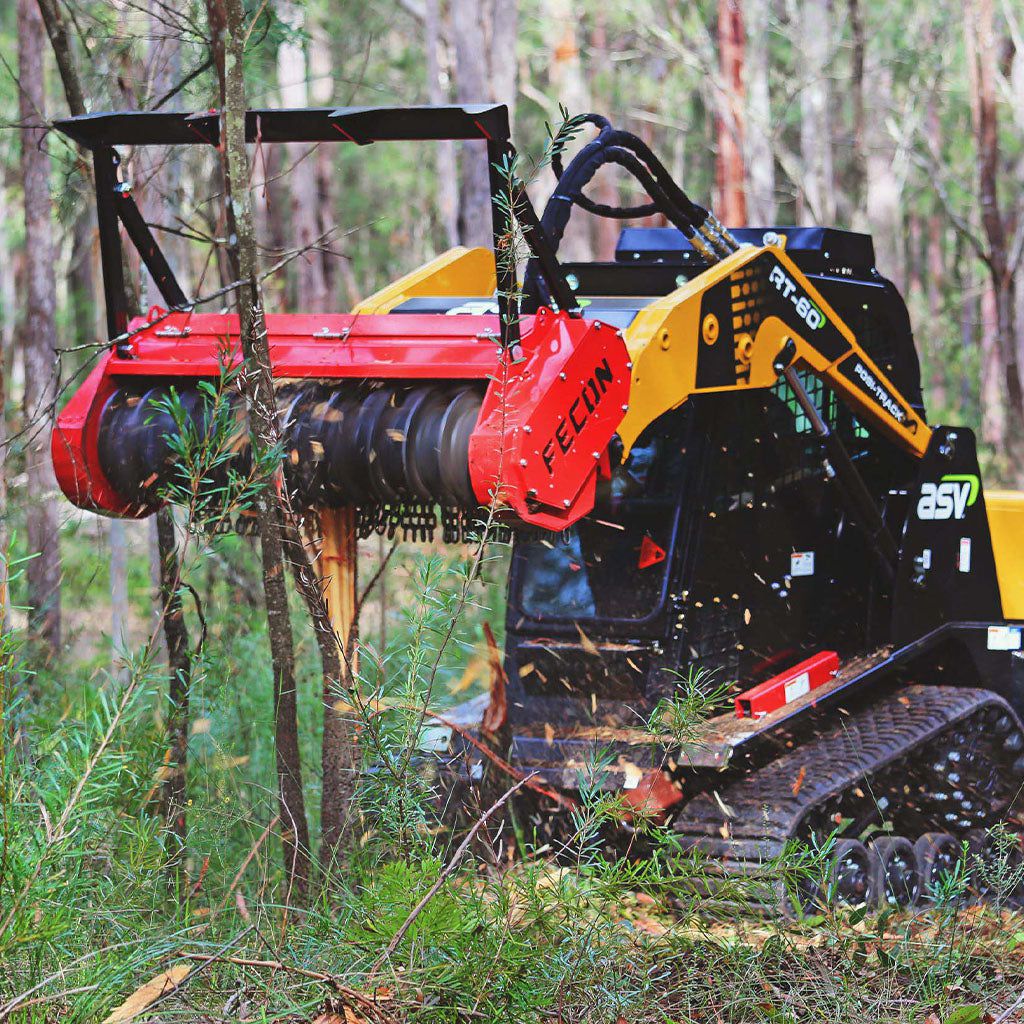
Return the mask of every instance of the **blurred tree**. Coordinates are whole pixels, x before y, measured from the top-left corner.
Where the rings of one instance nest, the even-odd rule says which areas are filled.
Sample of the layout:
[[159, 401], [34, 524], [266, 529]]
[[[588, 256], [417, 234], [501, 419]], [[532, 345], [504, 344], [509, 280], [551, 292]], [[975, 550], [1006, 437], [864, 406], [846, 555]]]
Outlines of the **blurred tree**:
[[57, 396], [56, 278], [50, 187], [51, 162], [46, 145], [46, 102], [43, 58], [47, 48], [45, 30], [35, 0], [18, 0], [18, 26], [19, 115], [21, 123], [21, 164], [24, 204], [26, 269], [24, 332], [22, 342], [25, 377], [23, 401], [25, 415], [27, 491], [26, 530], [30, 559], [26, 568], [31, 631], [56, 654], [61, 643], [61, 565], [56, 483], [49, 452], [49, 440]]
[[718, 107], [716, 126], [717, 143], [716, 156], [717, 214], [726, 225], [742, 225], [748, 223], [746, 176], [744, 164], [745, 120], [746, 95], [745, 90], [745, 35], [741, 0], [718, 0], [718, 39], [720, 78], [717, 91]]
[[744, 0], [742, 9], [745, 26], [745, 52], [743, 84], [746, 98], [746, 112], [744, 122], [744, 158], [748, 220], [753, 225], [773, 225], [776, 215], [774, 134], [770, 88], [771, 0]]

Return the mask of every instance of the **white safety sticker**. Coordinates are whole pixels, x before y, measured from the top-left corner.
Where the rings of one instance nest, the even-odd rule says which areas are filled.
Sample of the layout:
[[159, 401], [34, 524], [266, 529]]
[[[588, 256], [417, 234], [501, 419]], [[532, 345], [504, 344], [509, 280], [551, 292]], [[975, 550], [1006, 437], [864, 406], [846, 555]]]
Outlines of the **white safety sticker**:
[[809, 692], [810, 688], [809, 672], [803, 672], [785, 685], [785, 694], [786, 702], [788, 703]]
[[958, 569], [961, 573], [969, 573], [971, 570], [971, 564], [972, 542], [970, 537], [962, 537], [960, 541], [957, 565]]
[[1022, 649], [1022, 628], [1017, 626], [1007, 626], [989, 626], [987, 632], [987, 646], [989, 650], [998, 651], [1016, 651]]
[[807, 552], [795, 552], [791, 554], [791, 563], [790, 576], [795, 577], [804, 577], [814, 575], [815, 569], [815, 554], [812, 550]]

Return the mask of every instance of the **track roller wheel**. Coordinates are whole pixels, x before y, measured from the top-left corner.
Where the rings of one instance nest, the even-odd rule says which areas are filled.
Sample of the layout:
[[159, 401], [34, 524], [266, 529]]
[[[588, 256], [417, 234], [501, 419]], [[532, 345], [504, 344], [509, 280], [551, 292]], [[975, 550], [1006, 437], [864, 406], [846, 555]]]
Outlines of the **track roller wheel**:
[[913, 844], [904, 837], [885, 836], [874, 839], [871, 845], [871, 865], [874, 892], [879, 904], [902, 908], [914, 907], [920, 896], [922, 889], [922, 878]]
[[914, 846], [914, 851], [920, 875], [922, 900], [933, 900], [943, 877], [953, 875], [962, 857], [962, 843], [949, 833], [937, 832], [928, 832], [919, 837]]
[[841, 839], [836, 841], [832, 854], [828, 877], [827, 893], [834, 905], [857, 906], [861, 904], [874, 905], [877, 899], [876, 878], [872, 870], [872, 854], [862, 842], [851, 839]]

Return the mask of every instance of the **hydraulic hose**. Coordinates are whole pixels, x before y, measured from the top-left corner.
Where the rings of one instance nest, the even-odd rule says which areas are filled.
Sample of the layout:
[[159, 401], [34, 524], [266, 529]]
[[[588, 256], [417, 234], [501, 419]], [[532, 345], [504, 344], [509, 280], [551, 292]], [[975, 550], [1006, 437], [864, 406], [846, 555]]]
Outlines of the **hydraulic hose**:
[[[634, 134], [614, 127], [603, 115], [591, 113], [581, 117], [580, 121], [595, 125], [599, 130], [598, 135], [581, 149], [566, 167], [558, 152], [553, 155], [551, 164], [559, 184], [544, 210], [541, 223], [556, 252], [575, 205], [596, 216], [617, 219], [632, 219], [661, 213], [689, 239], [694, 248], [712, 263], [739, 248], [739, 243], [711, 212], [690, 199], [646, 143]], [[610, 162], [625, 167], [647, 193], [651, 201], [631, 206], [615, 206], [598, 203], [583, 194], [583, 190], [601, 167]], [[527, 272], [524, 290], [529, 300], [538, 305], [551, 300], [532, 260]]]

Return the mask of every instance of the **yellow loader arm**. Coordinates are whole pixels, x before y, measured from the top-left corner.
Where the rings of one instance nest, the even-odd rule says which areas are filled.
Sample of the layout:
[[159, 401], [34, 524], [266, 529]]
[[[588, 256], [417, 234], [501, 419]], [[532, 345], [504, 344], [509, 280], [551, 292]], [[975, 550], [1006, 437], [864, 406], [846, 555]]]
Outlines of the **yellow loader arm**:
[[787, 366], [810, 370], [830, 385], [864, 423], [875, 426], [910, 453], [923, 457], [931, 435], [929, 427], [858, 344], [856, 337], [780, 247], [742, 247], [683, 286], [641, 310], [624, 334], [633, 365], [629, 408], [618, 430], [626, 454], [648, 424], [694, 395], [774, 386]]

